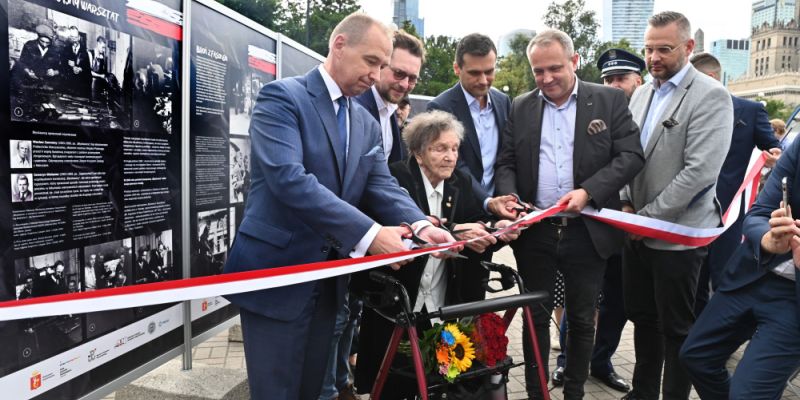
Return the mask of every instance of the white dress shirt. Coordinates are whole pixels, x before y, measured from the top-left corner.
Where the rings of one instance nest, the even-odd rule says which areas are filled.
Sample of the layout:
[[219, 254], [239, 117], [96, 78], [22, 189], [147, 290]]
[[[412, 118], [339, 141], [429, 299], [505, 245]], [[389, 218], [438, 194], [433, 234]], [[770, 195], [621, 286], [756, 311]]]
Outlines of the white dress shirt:
[[[426, 263], [419, 285], [419, 289], [416, 300], [414, 304], [414, 312], [422, 311], [424, 305], [429, 312], [434, 311], [445, 305], [445, 298], [447, 283], [447, 278], [445, 271], [444, 260], [429, 256]], [[443, 194], [443, 189], [444, 181], [439, 182], [435, 189], [423, 172], [422, 177], [426, 193], [427, 202], [430, 210], [430, 214], [438, 217], [442, 217], [441, 205]]]
[[371, 89], [376, 102], [382, 134], [382, 141], [386, 159], [388, 160], [394, 145], [390, 119], [398, 107], [397, 104], [387, 103], [381, 96], [374, 85], [373, 85]]

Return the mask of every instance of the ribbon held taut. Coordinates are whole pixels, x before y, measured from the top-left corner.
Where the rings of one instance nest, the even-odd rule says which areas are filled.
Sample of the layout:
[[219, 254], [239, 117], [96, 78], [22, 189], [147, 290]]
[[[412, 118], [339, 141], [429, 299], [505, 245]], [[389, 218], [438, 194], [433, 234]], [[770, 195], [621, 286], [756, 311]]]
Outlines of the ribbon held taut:
[[[0, 302], [0, 321], [69, 314], [74, 314], [153, 305], [274, 288], [358, 272], [463, 245], [466, 240], [433, 247], [354, 259], [347, 259], [226, 274], [112, 288], [94, 291], [65, 294]], [[744, 180], [734, 197], [729, 208], [723, 215], [723, 226], [715, 228], [693, 228], [656, 219], [609, 209], [597, 210], [587, 207], [582, 214], [630, 233], [678, 244], [693, 246], [704, 246], [711, 242], [733, 224], [740, 214], [742, 197], [746, 198], [744, 211], [748, 210], [755, 200], [761, 171], [767, 158], [759, 153], [754, 153]], [[530, 225], [564, 210], [562, 205], [528, 214], [509, 227], [490, 234], [497, 236], [517, 227]]]

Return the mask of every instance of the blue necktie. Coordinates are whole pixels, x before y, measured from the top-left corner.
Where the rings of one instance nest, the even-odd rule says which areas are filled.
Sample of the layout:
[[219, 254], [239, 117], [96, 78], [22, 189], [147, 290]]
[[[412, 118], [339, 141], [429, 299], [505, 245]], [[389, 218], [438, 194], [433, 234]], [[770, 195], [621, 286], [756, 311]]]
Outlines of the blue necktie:
[[341, 146], [342, 154], [346, 160], [347, 138], [347, 115], [348, 101], [345, 96], [340, 96], [337, 100], [339, 107], [337, 114], [337, 125], [341, 142]]

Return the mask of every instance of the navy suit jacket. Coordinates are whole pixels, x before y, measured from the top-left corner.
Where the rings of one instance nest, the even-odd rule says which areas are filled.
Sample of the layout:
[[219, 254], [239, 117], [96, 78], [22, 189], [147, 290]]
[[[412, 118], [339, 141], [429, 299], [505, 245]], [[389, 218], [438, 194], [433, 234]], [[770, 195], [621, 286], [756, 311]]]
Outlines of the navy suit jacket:
[[[398, 225], [402, 222], [415, 222], [426, 218], [390, 175], [382, 148], [379, 126], [362, 107], [352, 102], [350, 108], [350, 137], [348, 155], [343, 154], [333, 104], [319, 70], [314, 69], [305, 75], [271, 82], [260, 91], [250, 127], [252, 181], [242, 222], [224, 269], [226, 273], [293, 265], [346, 257], [375, 222], [367, 213], [385, 225]], [[300, 284], [227, 296], [234, 303], [252, 312], [278, 320], [292, 320], [298, 316], [308, 302], [316, 283], [308, 282]], [[347, 285], [347, 276], [337, 283], [341, 302]]]
[[[427, 110], [440, 110], [452, 113], [465, 127], [464, 138], [459, 150], [458, 168], [473, 178], [472, 181], [473, 191], [478, 197], [482, 205], [486, 197], [494, 196], [494, 193], [487, 193], [482, 187], [480, 183], [483, 177], [483, 163], [481, 153], [480, 143], [469, 108], [460, 83], [456, 83], [453, 87], [445, 91], [428, 103]], [[491, 87], [489, 94], [493, 107], [494, 115], [498, 130], [498, 159], [502, 145], [503, 135], [510, 108], [511, 102], [508, 96]]]
[[[392, 113], [389, 117], [393, 143], [392, 149], [389, 155], [388, 161], [390, 164], [407, 158], [407, 153], [404, 142], [402, 140], [399, 127], [396, 118], [396, 113]], [[370, 89], [360, 95], [353, 98], [361, 105], [380, 123], [380, 117], [376, 101], [372, 89]]]
[[780, 143], [775, 137], [766, 111], [761, 104], [731, 95], [734, 109], [734, 128], [730, 147], [718, 178], [716, 189], [717, 197], [723, 210], [727, 209], [735, 193], [743, 181], [747, 166], [754, 147], [758, 147], [761, 150], [768, 150], [772, 148], [780, 148]]
[[[745, 242], [731, 259], [726, 268], [719, 291], [732, 291], [753, 283], [769, 272], [775, 266], [793, 257], [791, 251], [787, 253], [778, 255], [761, 252], [760, 242], [762, 237], [770, 230], [769, 221], [771, 213], [780, 206], [782, 200], [781, 179], [787, 176], [789, 200], [792, 210], [800, 210], [800, 145], [800, 141], [795, 141], [781, 156], [752, 208], [745, 217], [743, 231], [745, 238]], [[798, 302], [800, 302], [800, 280], [796, 280], [795, 284]], [[800, 315], [800, 304], [796, 310]], [[799, 191], [795, 194], [795, 188]]]

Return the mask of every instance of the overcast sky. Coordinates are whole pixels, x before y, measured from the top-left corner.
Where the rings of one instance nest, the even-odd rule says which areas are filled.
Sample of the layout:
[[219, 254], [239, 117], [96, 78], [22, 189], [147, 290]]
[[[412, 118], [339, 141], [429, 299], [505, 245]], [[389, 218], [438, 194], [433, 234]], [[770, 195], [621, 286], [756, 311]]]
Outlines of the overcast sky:
[[[425, 35], [444, 35], [460, 37], [473, 32], [480, 32], [488, 35], [496, 40], [505, 33], [514, 29], [525, 28], [539, 30], [544, 28], [542, 16], [551, 0], [420, 0], [420, 17], [425, 19]], [[691, 21], [693, 33], [698, 27], [705, 31], [706, 50], [712, 41], [719, 39], [741, 39], [750, 37], [751, 0], [655, 0], [654, 12], [669, 10], [681, 12]], [[391, 22], [392, 10], [392, 0], [359, 0], [362, 7], [370, 14], [386, 22]], [[602, 26], [603, 10], [603, 0], [586, 0], [586, 7], [596, 12], [598, 21]], [[602, 28], [598, 34], [602, 35]]]

